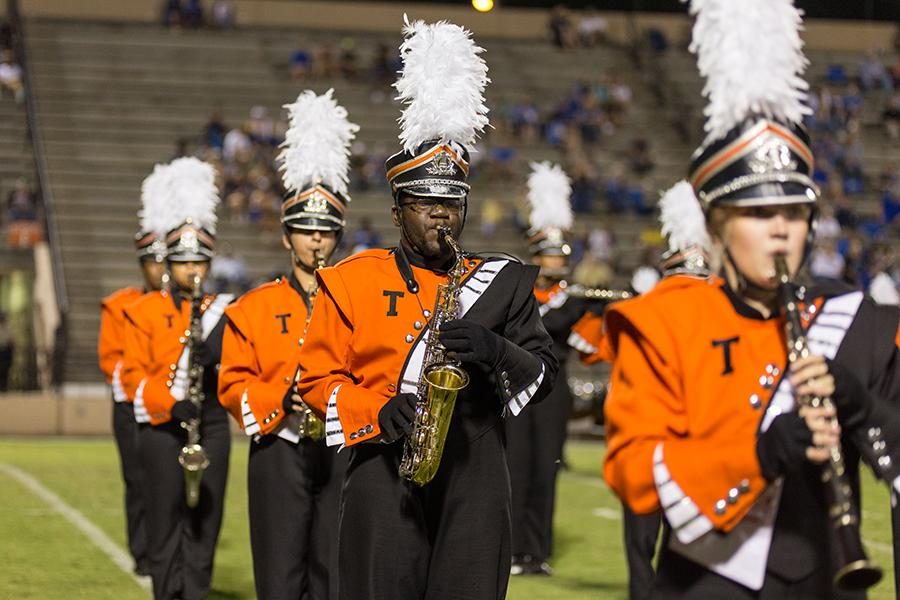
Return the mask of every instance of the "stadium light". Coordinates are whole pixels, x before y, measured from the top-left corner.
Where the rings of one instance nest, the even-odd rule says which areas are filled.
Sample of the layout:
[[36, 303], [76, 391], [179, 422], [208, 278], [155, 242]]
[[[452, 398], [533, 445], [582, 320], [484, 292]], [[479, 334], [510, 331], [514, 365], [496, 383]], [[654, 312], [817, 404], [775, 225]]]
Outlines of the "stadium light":
[[494, 0], [472, 0], [472, 5], [475, 10], [479, 12], [485, 13], [491, 11], [494, 6]]

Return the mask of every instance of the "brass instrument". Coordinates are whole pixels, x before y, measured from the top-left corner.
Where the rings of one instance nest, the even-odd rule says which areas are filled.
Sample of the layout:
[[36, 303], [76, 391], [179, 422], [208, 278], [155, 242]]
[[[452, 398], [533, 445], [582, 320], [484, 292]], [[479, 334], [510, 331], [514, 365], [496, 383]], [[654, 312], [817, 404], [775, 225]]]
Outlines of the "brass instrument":
[[[842, 449], [839, 445], [831, 449], [829, 460], [823, 465], [821, 479], [825, 487], [825, 497], [832, 540], [831, 546], [837, 570], [833, 577], [835, 587], [846, 590], [863, 590], [878, 583], [882, 577], [882, 570], [867, 558], [860, 536], [858, 512], [845, 470]], [[789, 364], [810, 354], [802, 324], [795, 289], [792, 283], [784, 255], [775, 255], [775, 265], [781, 298], [785, 311], [786, 319], [785, 326]], [[797, 396], [798, 405], [816, 408], [833, 406], [831, 397]]]
[[406, 439], [399, 469], [400, 476], [420, 486], [430, 482], [438, 470], [458, 392], [469, 384], [469, 376], [456, 362], [446, 355], [445, 349], [439, 340], [440, 326], [446, 321], [456, 319], [458, 315], [461, 282], [465, 269], [463, 253], [451, 235], [449, 227], [440, 227], [439, 232], [456, 257], [447, 282], [439, 286], [426, 340], [422, 374], [418, 382], [416, 412], [412, 430]]
[[202, 341], [201, 305], [202, 299], [202, 281], [200, 275], [195, 275], [192, 296], [190, 324], [186, 339], [188, 351], [188, 385], [187, 398], [197, 409], [197, 416], [181, 424], [187, 432], [187, 443], [181, 450], [178, 460], [184, 471], [186, 502], [188, 507], [193, 508], [198, 504], [201, 480], [205, 470], [209, 465], [209, 459], [200, 442], [200, 430], [202, 407], [205, 397], [203, 389], [204, 366], [197, 361], [197, 352]]
[[[302, 409], [297, 412], [299, 416], [298, 434], [300, 438], [307, 438], [316, 441], [324, 439], [325, 435], [325, 425], [323, 421], [317, 417], [305, 403], [301, 402]], [[318, 293], [318, 286], [316, 285], [309, 293], [310, 304], [304, 328], [303, 335], [299, 341], [299, 346], [303, 345], [309, 326], [312, 314], [312, 310]], [[314, 249], [314, 256], [317, 264], [316, 270], [324, 268], [327, 264], [324, 255], [320, 249]], [[299, 379], [300, 371], [299, 366], [295, 376], [295, 384]]]
[[581, 299], [613, 302], [630, 299], [635, 295], [627, 290], [622, 290], [602, 288], [592, 288], [586, 287], [580, 284], [569, 284], [564, 280], [560, 282], [560, 287], [563, 288], [568, 296], [577, 299]]

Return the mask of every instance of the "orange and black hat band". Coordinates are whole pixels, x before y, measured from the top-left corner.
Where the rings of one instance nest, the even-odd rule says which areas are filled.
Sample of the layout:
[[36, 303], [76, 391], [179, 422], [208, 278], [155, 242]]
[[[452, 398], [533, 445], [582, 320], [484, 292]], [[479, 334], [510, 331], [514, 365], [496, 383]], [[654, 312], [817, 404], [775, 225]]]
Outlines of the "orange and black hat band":
[[[321, 185], [317, 185], [298, 193], [291, 198], [283, 202], [281, 208], [282, 220], [288, 217], [287, 212], [289, 209], [309, 200], [316, 195], [323, 198], [331, 206], [342, 216], [346, 214], [346, 205], [340, 198], [325, 187]], [[310, 212], [309, 215], [316, 215], [317, 218], [327, 218], [327, 213], [323, 212], [318, 212], [314, 213]]]
[[[389, 182], [402, 174], [425, 164], [441, 153], [448, 155], [453, 162], [463, 173], [467, 178], [469, 173], [469, 165], [449, 144], [440, 144], [433, 147], [424, 153], [411, 159], [397, 165], [387, 171], [386, 177]], [[460, 185], [455, 180], [454, 185]]]
[[765, 139], [774, 136], [784, 143], [802, 160], [806, 163], [807, 169], [811, 172], [814, 164], [814, 160], [811, 150], [801, 139], [788, 129], [776, 123], [766, 120], [762, 120], [730, 143], [711, 156], [694, 170], [690, 178], [690, 183], [695, 190], [699, 190], [712, 178], [732, 164], [742, 159], [756, 150]]

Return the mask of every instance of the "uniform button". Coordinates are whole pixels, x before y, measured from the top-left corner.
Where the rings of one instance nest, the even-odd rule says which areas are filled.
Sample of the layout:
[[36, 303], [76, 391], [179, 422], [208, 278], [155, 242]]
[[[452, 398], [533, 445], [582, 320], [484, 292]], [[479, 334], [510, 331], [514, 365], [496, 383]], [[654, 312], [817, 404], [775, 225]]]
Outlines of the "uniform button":
[[189, 328], [184, 331], [184, 335], [185, 337], [190, 336], [191, 333]]
[[813, 313], [814, 315], [817, 311], [817, 306], [814, 304], [813, 304], [808, 307], [807, 312], [812, 315]]
[[279, 413], [279, 409], [275, 409], [271, 414], [271, 417], [276, 417]]
[[766, 373], [769, 374], [773, 376], [778, 376], [780, 373], [780, 369], [775, 364], [771, 363], [766, 366]]
[[420, 321], [415, 321], [414, 326], [415, 329], [417, 330], [421, 330], [423, 326], [422, 322]]
[[392, 392], [396, 390], [396, 388], [395, 384], [392, 383], [388, 385], [388, 390]]
[[171, 381], [167, 381], [166, 384], [167, 387], [170, 388], [173, 386], [173, 381], [169, 380]]
[[728, 493], [727, 502], [730, 504], [736, 504], [740, 493], [737, 488], [731, 488]]
[[370, 433], [373, 431], [373, 427], [371, 424], [367, 424], [365, 428], [365, 433]]
[[290, 383], [291, 380], [290, 377], [286, 376], [284, 378], [284, 383], [286, 384]]
[[509, 381], [508, 380], [504, 380], [503, 383], [504, 387], [508, 389], [511, 385]]
[[727, 507], [727, 502], [723, 499], [719, 499], [715, 504], [714, 510], [715, 514], [720, 516], [725, 514]]
[[750, 484], [749, 480], [745, 479], [741, 481], [739, 485], [739, 489], [740, 493], [745, 494], [749, 492], [750, 490]]
[[170, 365], [170, 370], [174, 370], [177, 369], [177, 364], [173, 363], [171, 364]]
[[431, 316], [431, 312], [428, 310], [426, 309], [422, 311], [425, 318], [429, 318]]
[[762, 375], [759, 379], [759, 383], [763, 388], [768, 390], [772, 388], [774, 384], [774, 378], [770, 375]]
[[470, 261], [469, 260], [468, 265], [470, 268], [474, 268], [477, 264], [476, 261]]
[[186, 340], [186, 338], [182, 336], [183, 337], [179, 337], [179, 343], [184, 344]]
[[760, 397], [756, 394], [752, 394], [749, 399], [750, 404], [753, 408], [758, 410], [762, 404]]
[[870, 427], [867, 433], [870, 440], [873, 440], [881, 436], [881, 429], [878, 427]]
[[414, 336], [411, 334], [407, 334], [405, 338], [406, 342], [408, 343], [412, 343], [414, 339]]
[[502, 371], [501, 374], [501, 378], [506, 379], [508, 378], [508, 372], [506, 371]]
[[878, 464], [883, 468], [888, 468], [892, 465], [892, 460], [890, 456], [886, 455], [878, 458]]
[[304, 344], [305, 338], [300, 338], [298, 341], [298, 345], [301, 346]]
[[350, 437], [351, 440], [355, 440], [358, 436], [357, 436], [356, 432], [351, 432], [349, 437]]

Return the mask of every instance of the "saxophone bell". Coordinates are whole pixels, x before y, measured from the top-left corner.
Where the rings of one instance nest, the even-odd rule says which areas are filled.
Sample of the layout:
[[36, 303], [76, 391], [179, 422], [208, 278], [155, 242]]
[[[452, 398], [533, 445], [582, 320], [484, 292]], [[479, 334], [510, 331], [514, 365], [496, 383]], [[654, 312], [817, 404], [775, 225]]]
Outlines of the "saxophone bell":
[[197, 506], [199, 499], [200, 484], [205, 470], [209, 465], [209, 459], [203, 447], [198, 443], [184, 446], [181, 450], [178, 459], [179, 463], [183, 469], [185, 481], [185, 497], [186, 503], [189, 508], [193, 508]]

